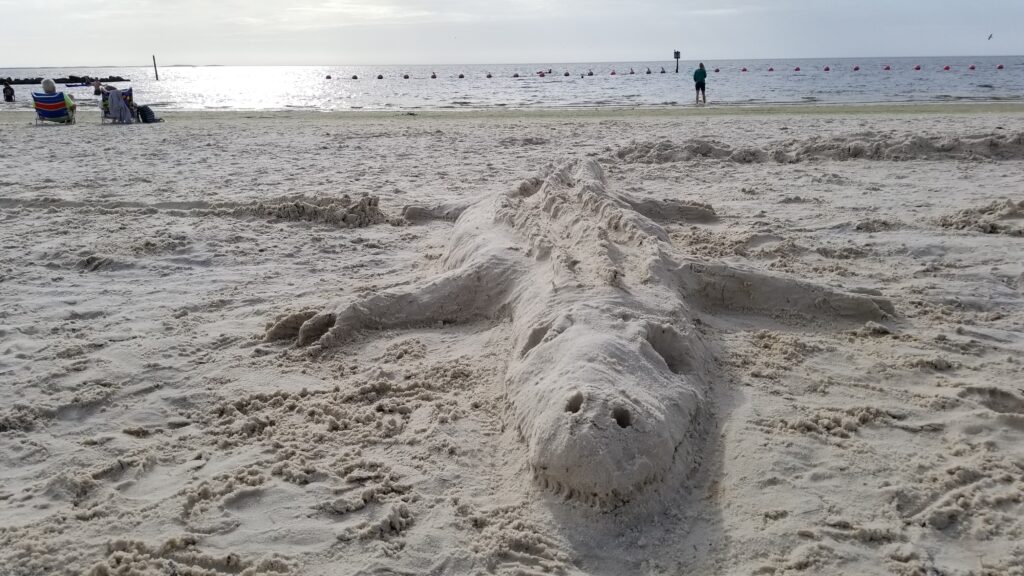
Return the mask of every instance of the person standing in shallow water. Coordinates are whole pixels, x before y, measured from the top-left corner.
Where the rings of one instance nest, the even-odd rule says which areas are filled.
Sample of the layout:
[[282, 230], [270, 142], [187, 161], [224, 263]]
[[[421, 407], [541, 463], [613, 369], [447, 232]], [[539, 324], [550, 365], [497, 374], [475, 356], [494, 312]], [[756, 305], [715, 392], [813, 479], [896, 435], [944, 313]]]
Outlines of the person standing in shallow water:
[[3, 98], [5, 102], [15, 102], [15, 95], [13, 87], [5, 80], [3, 83]]
[[699, 63], [699, 67], [694, 73], [693, 78], [695, 83], [696, 99], [697, 104], [701, 104], [701, 100], [703, 97], [703, 103], [706, 104], [706, 82], [707, 72], [703, 63]]

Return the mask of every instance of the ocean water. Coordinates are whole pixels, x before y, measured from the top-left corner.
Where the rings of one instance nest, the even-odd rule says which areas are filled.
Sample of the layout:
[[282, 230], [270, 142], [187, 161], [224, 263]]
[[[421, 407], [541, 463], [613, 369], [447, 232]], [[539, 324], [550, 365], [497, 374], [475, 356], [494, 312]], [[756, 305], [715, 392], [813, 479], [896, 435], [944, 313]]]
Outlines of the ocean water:
[[[697, 62], [683, 61], [678, 74], [674, 74], [675, 61], [647, 62], [443, 66], [298, 66], [278, 67], [236, 66], [162, 67], [157, 82], [151, 67], [0, 69], [0, 77], [57, 77], [69, 75], [120, 76], [130, 79], [138, 102], [167, 110], [417, 110], [442, 109], [636, 107], [692, 104], [694, 96], [692, 74]], [[997, 57], [894, 58], [706, 61], [709, 104], [722, 105], [968, 101], [1024, 101], [1024, 56]], [[0, 111], [30, 107], [30, 86], [16, 86], [16, 104], [0, 104]], [[85, 109], [98, 104], [90, 88], [67, 88]], [[553, 73], [541, 78], [536, 72], [549, 70]]]

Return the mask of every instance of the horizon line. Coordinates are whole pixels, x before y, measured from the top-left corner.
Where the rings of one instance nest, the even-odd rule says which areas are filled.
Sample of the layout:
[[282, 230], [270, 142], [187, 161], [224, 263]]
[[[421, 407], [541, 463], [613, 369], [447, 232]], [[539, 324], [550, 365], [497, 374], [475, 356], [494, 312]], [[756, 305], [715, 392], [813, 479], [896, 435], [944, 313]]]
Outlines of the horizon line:
[[[672, 58], [663, 60], [656, 59], [652, 60], [637, 59], [627, 60], [592, 61], [530, 62], [426, 63], [372, 63], [296, 64], [226, 64], [212, 63], [200, 64], [178, 63], [157, 66], [165, 68], [186, 67], [334, 67], [357, 66], [361, 67], [376, 66], [415, 66], [419, 67], [432, 66], [518, 66], [588, 64], [672, 63], [676, 62]], [[885, 58], [902, 59], [923, 58], [1019, 58], [1024, 56], [1015, 54], [998, 54], [994, 55], [980, 54], [942, 55], [866, 56], [783, 57], [779, 58], [766, 57], [748, 58], [681, 58], [680, 62], [757, 61], [828, 60], [878, 59]], [[142, 64], [97, 65], [93, 64], [36, 66], [16, 66], [0, 68], [4, 70], [35, 69], [102, 68], [152, 68], [152, 63]]]

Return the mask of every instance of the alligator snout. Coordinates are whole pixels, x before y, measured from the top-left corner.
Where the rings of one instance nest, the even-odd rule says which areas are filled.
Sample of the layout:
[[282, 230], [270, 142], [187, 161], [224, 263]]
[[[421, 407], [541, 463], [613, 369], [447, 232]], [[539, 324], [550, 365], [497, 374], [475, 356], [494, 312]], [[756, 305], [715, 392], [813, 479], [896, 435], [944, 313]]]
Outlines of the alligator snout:
[[545, 419], [533, 432], [533, 437], [529, 439], [531, 464], [537, 480], [547, 488], [569, 498], [600, 506], [615, 505], [627, 501], [641, 488], [660, 479], [671, 463], [675, 445], [664, 424], [664, 415], [648, 406], [638, 406], [626, 398], [595, 398], [577, 390], [566, 399], [560, 417]]
[[530, 468], [541, 485], [563, 496], [601, 507], [616, 506], [631, 499], [644, 487], [663, 478], [681, 451], [685, 454], [695, 426], [701, 416], [699, 394], [686, 375], [675, 373], [648, 348], [643, 340], [622, 331], [600, 330], [577, 324], [533, 347], [509, 377], [518, 380], [508, 387], [515, 408], [519, 430], [528, 444]]

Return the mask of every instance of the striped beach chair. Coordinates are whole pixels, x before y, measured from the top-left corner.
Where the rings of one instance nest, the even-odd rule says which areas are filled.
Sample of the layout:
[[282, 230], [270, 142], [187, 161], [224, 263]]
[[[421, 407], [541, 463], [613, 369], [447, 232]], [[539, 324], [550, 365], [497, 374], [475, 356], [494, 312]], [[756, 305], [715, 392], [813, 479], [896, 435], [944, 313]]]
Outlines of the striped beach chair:
[[58, 92], [54, 94], [36, 93], [32, 93], [35, 109], [37, 114], [36, 121], [37, 125], [45, 122], [49, 122], [71, 124], [75, 123], [74, 112], [68, 108], [63, 92]]

